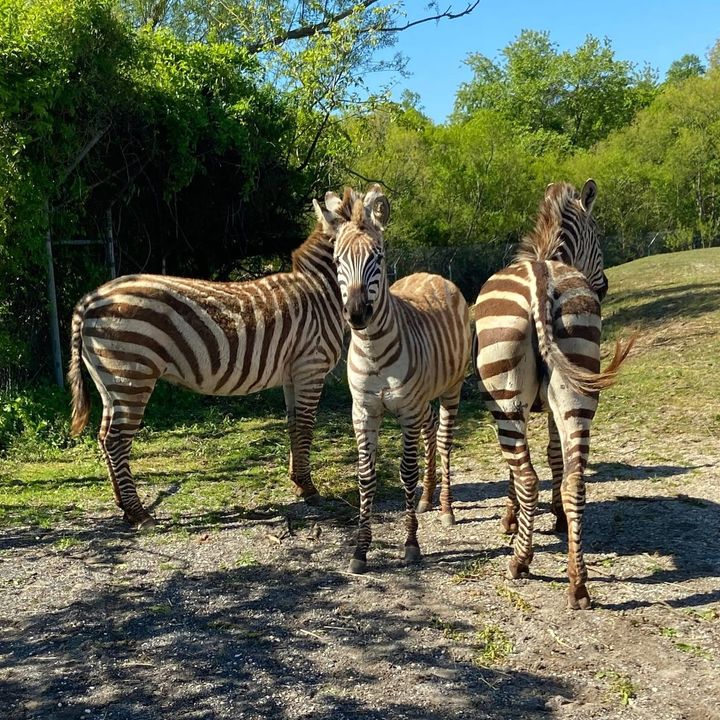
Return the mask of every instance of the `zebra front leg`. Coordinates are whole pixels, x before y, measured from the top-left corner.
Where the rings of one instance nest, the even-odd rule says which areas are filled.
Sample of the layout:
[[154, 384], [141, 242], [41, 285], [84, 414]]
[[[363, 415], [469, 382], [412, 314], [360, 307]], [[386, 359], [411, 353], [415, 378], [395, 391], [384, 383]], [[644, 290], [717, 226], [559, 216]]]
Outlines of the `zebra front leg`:
[[289, 465], [290, 479], [294, 483], [296, 495], [311, 504], [316, 504], [320, 498], [318, 491], [312, 481], [309, 457], [317, 409], [323, 384], [316, 381], [310, 382], [297, 382], [283, 385], [287, 411], [288, 428], [291, 448]]
[[514, 474], [510, 468], [508, 479], [508, 494], [506, 502], [505, 511], [504, 515], [501, 520], [501, 525], [504, 533], [510, 535], [517, 534], [518, 526], [517, 516], [519, 511], [519, 505], [517, 499]]
[[425, 466], [423, 482], [423, 490], [422, 495], [417, 505], [416, 512], [423, 513], [432, 509], [433, 505], [433, 498], [437, 482], [436, 469], [437, 431], [438, 426], [437, 415], [432, 406], [428, 406], [430, 410], [429, 419], [423, 426], [422, 431], [423, 442], [425, 451]]
[[376, 407], [372, 412], [353, 401], [353, 423], [358, 449], [358, 481], [360, 501], [359, 524], [356, 547], [349, 567], [350, 573], [364, 573], [367, 568], [367, 554], [372, 538], [371, 518], [373, 502], [376, 489], [376, 457], [379, 426], [382, 418], [382, 407]]
[[437, 441], [441, 459], [441, 468], [442, 476], [440, 498], [441, 521], [444, 526], [449, 527], [455, 525], [455, 519], [452, 507], [452, 499], [450, 461], [453, 439], [454, 425], [458, 410], [462, 382], [441, 398], [440, 403], [440, 418]]
[[405, 543], [404, 559], [406, 563], [420, 562], [421, 553], [417, 537], [418, 520], [416, 516], [414, 503], [415, 493], [419, 479], [419, 471], [417, 455], [419, 437], [422, 425], [403, 425], [403, 454], [400, 467], [400, 473], [405, 495], [405, 520], [407, 535]]
[[555, 524], [554, 531], [560, 533], [567, 533], [567, 519], [563, 507], [561, 492], [561, 487], [563, 479], [563, 459], [562, 448], [559, 433], [552, 412], [548, 416], [548, 424], [549, 440], [547, 448], [547, 454], [548, 462], [552, 475], [552, 493], [551, 510], [555, 517]]

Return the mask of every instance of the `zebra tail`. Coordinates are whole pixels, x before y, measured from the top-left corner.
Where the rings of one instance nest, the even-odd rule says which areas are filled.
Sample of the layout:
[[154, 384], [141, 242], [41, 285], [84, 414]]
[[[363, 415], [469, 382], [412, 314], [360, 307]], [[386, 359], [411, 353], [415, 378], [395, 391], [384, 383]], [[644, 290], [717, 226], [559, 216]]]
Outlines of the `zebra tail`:
[[87, 424], [90, 412], [89, 396], [83, 378], [81, 369], [82, 363], [82, 334], [83, 308], [79, 303], [74, 310], [72, 321], [71, 338], [71, 347], [69, 368], [67, 377], [71, 392], [72, 402], [71, 435], [75, 436], [80, 434]]
[[583, 394], [594, 394], [610, 387], [617, 381], [621, 366], [627, 357], [636, 340], [635, 334], [625, 344], [616, 339], [614, 355], [609, 365], [599, 373], [588, 371], [571, 362], [561, 351], [554, 338], [550, 310], [551, 299], [548, 289], [548, 270], [545, 262], [538, 262], [533, 264], [536, 281], [536, 293], [531, 302], [531, 309], [538, 339], [539, 352], [548, 368], [558, 372], [570, 387]]

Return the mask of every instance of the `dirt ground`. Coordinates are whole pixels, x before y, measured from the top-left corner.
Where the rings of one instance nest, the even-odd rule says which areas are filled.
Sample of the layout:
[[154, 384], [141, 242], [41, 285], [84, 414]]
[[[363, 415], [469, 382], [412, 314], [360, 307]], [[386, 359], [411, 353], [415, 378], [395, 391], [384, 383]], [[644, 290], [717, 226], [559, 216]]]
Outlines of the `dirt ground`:
[[[328, 502], [317, 508], [291, 502], [267, 516], [224, 515], [205, 528], [196, 524], [140, 536], [128, 530], [114, 512], [69, 528], [11, 530], [0, 535], [1, 622], [0, 651], [0, 719], [302, 718], [579, 718], [720, 719], [720, 464], [717, 456], [681, 465], [639, 465], [616, 451], [606, 458], [601, 448], [592, 458], [585, 539], [594, 609], [586, 612], [565, 610], [565, 540], [551, 532], [548, 484], [542, 486], [531, 578], [518, 581], [504, 579], [510, 541], [498, 531], [505, 487], [499, 459], [491, 481], [481, 481], [459, 458], [455, 481], [457, 527], [443, 529], [437, 511], [421, 517], [419, 536], [424, 554], [422, 565], [405, 568], [398, 555], [404, 532], [397, 502], [386, 502], [378, 508], [369, 574], [355, 577], [346, 572], [355, 533], [347, 508]], [[59, 538], [70, 536], [75, 544], [63, 550]]]

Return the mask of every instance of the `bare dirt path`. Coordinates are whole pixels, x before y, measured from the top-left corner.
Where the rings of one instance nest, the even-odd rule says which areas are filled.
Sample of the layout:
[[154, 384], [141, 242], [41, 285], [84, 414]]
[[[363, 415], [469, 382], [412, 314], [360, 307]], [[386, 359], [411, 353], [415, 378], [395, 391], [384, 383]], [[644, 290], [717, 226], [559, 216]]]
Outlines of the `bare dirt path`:
[[[404, 567], [398, 557], [404, 531], [396, 502], [379, 507], [369, 574], [359, 577], [346, 573], [355, 525], [336, 519], [348, 509], [329, 503], [319, 508], [287, 504], [276, 517], [254, 519], [227, 514], [212, 527], [179, 528], [140, 537], [126, 530], [116, 514], [92, 518], [74, 528], [15, 529], [0, 535], [1, 628], [0, 645], [0, 719], [308, 718], [340, 720], [344, 718], [629, 718], [702, 720], [720, 717], [720, 467], [717, 456], [675, 465], [634, 463], [632, 448], [608, 453], [601, 447], [593, 455], [594, 476], [588, 487], [586, 546], [595, 609], [586, 613], [565, 610], [565, 541], [551, 532], [547, 486], [542, 490], [531, 579], [512, 582], [503, 578], [510, 547], [498, 530], [505, 486], [499, 459], [488, 482], [477, 482], [473, 469], [458, 459], [455, 485], [458, 526], [444, 530], [435, 512], [421, 517], [420, 538], [425, 557], [420, 567]], [[71, 533], [75, 544], [64, 549], [58, 539]]]

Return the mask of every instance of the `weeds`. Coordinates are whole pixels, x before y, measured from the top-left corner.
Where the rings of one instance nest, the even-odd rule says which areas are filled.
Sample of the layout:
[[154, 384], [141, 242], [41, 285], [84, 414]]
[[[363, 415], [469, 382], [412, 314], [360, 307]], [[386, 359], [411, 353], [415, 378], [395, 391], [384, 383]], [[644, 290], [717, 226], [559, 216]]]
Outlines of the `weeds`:
[[480, 630], [476, 634], [476, 640], [481, 649], [473, 657], [473, 664], [479, 667], [485, 667], [489, 665], [494, 665], [502, 663], [513, 650], [512, 644], [503, 630], [499, 626], [487, 624]]
[[495, 589], [498, 596], [506, 600], [517, 610], [526, 614], [531, 614], [533, 610], [532, 606], [516, 591], [503, 585], [497, 585]]
[[607, 681], [610, 693], [619, 698], [620, 702], [623, 706], [628, 706], [631, 700], [635, 698], [637, 691], [629, 676], [624, 675], [612, 670], [604, 670], [598, 672], [595, 677], [598, 679], [603, 679]]
[[483, 555], [474, 560], [464, 564], [458, 572], [452, 576], [451, 581], [455, 584], [459, 584], [479, 580], [488, 576], [491, 571], [490, 561], [488, 557]]

